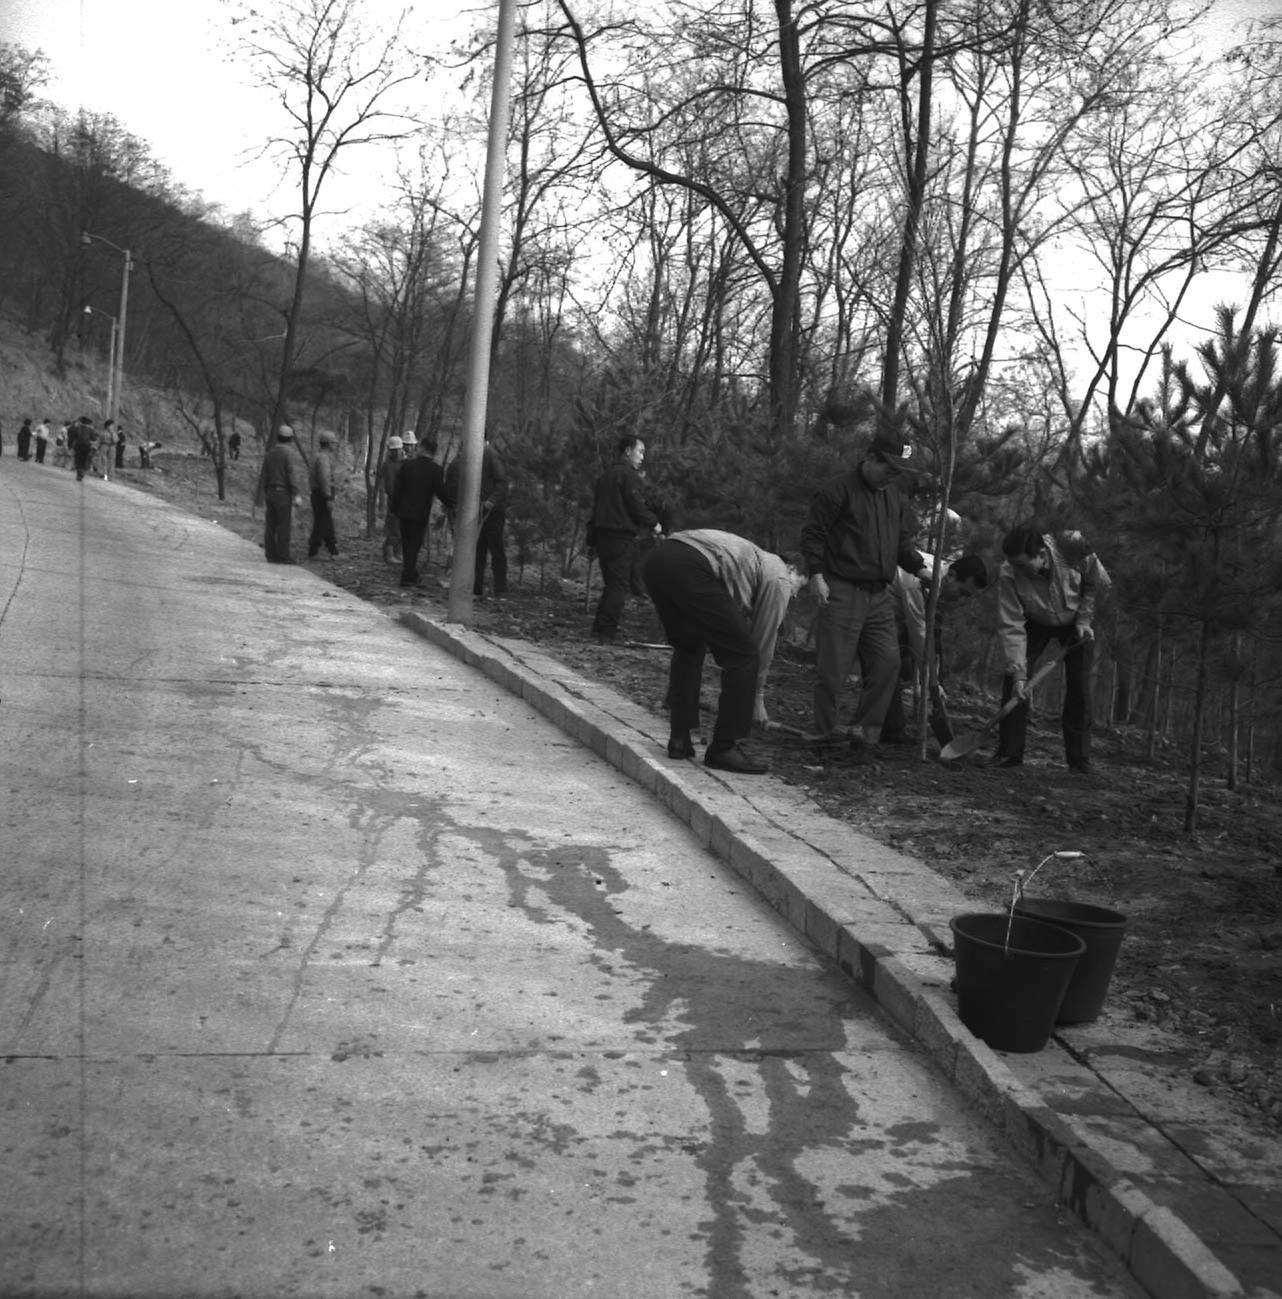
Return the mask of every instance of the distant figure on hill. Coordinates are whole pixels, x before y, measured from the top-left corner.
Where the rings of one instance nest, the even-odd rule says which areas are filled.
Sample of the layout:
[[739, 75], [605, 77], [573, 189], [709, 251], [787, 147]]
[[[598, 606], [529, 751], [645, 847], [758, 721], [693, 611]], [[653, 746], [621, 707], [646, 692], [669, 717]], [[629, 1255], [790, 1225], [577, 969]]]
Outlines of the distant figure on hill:
[[337, 442], [336, 434], [327, 430], [318, 434], [319, 450], [313, 458], [310, 473], [310, 497], [313, 520], [308, 543], [308, 558], [314, 558], [323, 543], [331, 557], [337, 557], [338, 552], [333, 515], [334, 483], [333, 451]]
[[50, 432], [48, 417], [44, 417], [34, 430], [35, 458], [36, 463], [44, 464]]
[[392, 496], [396, 478], [404, 461], [404, 443], [401, 437], [393, 435], [387, 441], [385, 457], [379, 471], [379, 492], [383, 499], [384, 519], [384, 534], [382, 546], [383, 562], [400, 561], [402, 555], [400, 522], [392, 506]]
[[33, 435], [31, 423], [31, 418], [25, 418], [17, 436], [17, 454], [19, 459], [25, 461], [30, 458], [30, 449]]
[[277, 430], [277, 440], [264, 456], [262, 474], [265, 503], [265, 525], [264, 548], [268, 563], [292, 564], [291, 535], [293, 506], [300, 504], [305, 471], [293, 444], [293, 428], [283, 423]]
[[230, 458], [234, 461], [239, 459], [241, 444], [241, 437], [238, 431], [233, 430], [228, 439], [227, 443], [227, 447]]

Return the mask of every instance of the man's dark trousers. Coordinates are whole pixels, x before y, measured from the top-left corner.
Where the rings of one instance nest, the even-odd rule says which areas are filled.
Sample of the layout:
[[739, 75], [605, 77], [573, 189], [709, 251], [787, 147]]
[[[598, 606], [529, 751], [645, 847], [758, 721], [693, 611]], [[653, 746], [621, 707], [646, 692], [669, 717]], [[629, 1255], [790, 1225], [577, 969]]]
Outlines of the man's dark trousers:
[[[1061, 716], [1066, 758], [1069, 764], [1089, 761], [1091, 718], [1090, 681], [1092, 665], [1092, 641], [1079, 642], [1075, 625], [1055, 626], [1026, 622], [1027, 644], [1026, 672], [1031, 669], [1052, 639], [1062, 645], [1076, 645], [1064, 657], [1065, 690]], [[998, 752], [1004, 756], [1018, 760], [1024, 757], [1029, 706], [1025, 699], [999, 722]], [[1002, 705], [1013, 696], [1013, 678], [1008, 672], [1003, 681]]]
[[504, 545], [505, 512], [503, 506], [493, 506], [481, 517], [478, 526], [474, 576], [474, 596], [482, 596], [487, 554], [492, 565], [494, 594], [499, 596], [506, 594], [507, 576], [507, 563]]
[[710, 653], [721, 670], [721, 691], [709, 751], [722, 752], [750, 735], [759, 659], [746, 619], [705, 557], [692, 547], [672, 539], [656, 545], [644, 562], [643, 577], [672, 649], [668, 697], [673, 734], [696, 730], [699, 725], [699, 699], [705, 653]]
[[596, 534], [595, 548], [603, 582], [603, 589], [593, 620], [592, 631], [597, 636], [612, 637], [618, 632], [623, 611], [631, 584], [632, 563], [636, 540], [635, 533], [630, 531], [602, 530]]
[[417, 519], [399, 518], [402, 555], [402, 570], [400, 580], [400, 585], [413, 585], [419, 581], [418, 564], [418, 555], [424, 544], [429, 522], [429, 518]]
[[329, 501], [322, 491], [313, 488], [310, 494], [313, 520], [308, 546], [308, 557], [315, 556], [323, 543], [331, 555], [337, 555], [337, 544], [332, 511]]
[[265, 493], [265, 528], [264, 547], [266, 559], [274, 563], [291, 563], [292, 498], [289, 492], [283, 489], [273, 489]]

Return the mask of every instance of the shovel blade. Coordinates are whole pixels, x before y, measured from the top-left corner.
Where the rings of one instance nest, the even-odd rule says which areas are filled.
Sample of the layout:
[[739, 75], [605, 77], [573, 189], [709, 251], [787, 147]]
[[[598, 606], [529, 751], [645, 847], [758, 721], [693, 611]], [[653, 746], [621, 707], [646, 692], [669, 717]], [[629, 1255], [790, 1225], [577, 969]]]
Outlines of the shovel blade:
[[955, 760], [971, 753], [981, 746], [985, 738], [985, 731], [978, 731], [954, 740], [945, 745], [940, 754], [940, 760], [946, 762]]

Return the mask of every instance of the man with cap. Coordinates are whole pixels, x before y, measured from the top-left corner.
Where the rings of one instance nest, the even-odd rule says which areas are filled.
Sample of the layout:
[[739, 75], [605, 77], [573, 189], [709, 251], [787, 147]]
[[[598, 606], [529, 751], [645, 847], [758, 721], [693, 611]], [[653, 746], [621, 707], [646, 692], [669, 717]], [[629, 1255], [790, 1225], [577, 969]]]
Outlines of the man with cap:
[[393, 435], [387, 439], [385, 457], [379, 471], [379, 484], [384, 506], [384, 536], [382, 548], [383, 562], [394, 560], [400, 562], [402, 553], [401, 545], [400, 522], [390, 504], [396, 477], [402, 465], [404, 441], [401, 437]]
[[308, 545], [308, 558], [314, 558], [323, 543], [332, 557], [337, 557], [338, 551], [333, 516], [334, 476], [332, 455], [338, 439], [333, 432], [326, 430], [318, 434], [319, 449], [313, 459], [310, 471], [310, 497], [313, 520]]
[[436, 444], [425, 439], [417, 444], [418, 455], [407, 460], [399, 469], [394, 482], [390, 499], [390, 509], [399, 520], [402, 554], [401, 587], [421, 585], [417, 566], [419, 554], [427, 532], [433, 501], [438, 499], [443, 506], [447, 504], [443, 469], [434, 458]]
[[916, 526], [905, 488], [911, 452], [898, 428], [884, 418], [866, 453], [855, 468], [824, 483], [815, 495], [800, 539], [812, 590], [820, 607], [816, 636], [815, 730], [821, 744], [831, 744], [838, 736], [838, 704], [842, 687], [857, 659], [862, 663], [863, 688], [853, 721], [850, 743], [852, 762], [869, 762], [868, 745], [876, 743], [898, 681], [900, 659], [892, 586], [898, 565], [928, 585], [932, 576], [924, 556], [912, 545]]
[[276, 440], [264, 456], [262, 467], [262, 479], [265, 507], [265, 527], [264, 548], [268, 563], [291, 564], [291, 550], [292, 508], [300, 503], [305, 471], [293, 444], [293, 428], [283, 423], [277, 430]]

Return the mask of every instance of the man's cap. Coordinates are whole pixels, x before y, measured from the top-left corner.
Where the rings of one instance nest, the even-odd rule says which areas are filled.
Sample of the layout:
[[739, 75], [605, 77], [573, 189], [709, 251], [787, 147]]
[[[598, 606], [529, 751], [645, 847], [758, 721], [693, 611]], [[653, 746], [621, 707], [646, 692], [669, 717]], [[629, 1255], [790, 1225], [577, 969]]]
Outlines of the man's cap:
[[393, 435], [387, 439], [387, 450], [401, 450], [404, 446], [402, 439], [398, 436]]
[[321, 446], [331, 446], [336, 445], [337, 441], [336, 435], [332, 431], [324, 430], [318, 434], [318, 441]]
[[277, 429], [277, 436], [278, 440], [291, 440], [293, 437], [293, 430], [291, 426], [284, 424]]
[[412, 446], [417, 445], [418, 439], [413, 430], [407, 430], [403, 435], [403, 445], [408, 446]]
[[908, 468], [912, 450], [899, 433], [890, 430], [882, 429], [877, 432], [870, 445], [870, 453], [883, 459], [892, 465], [902, 469]]

